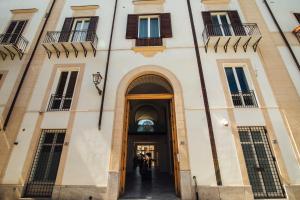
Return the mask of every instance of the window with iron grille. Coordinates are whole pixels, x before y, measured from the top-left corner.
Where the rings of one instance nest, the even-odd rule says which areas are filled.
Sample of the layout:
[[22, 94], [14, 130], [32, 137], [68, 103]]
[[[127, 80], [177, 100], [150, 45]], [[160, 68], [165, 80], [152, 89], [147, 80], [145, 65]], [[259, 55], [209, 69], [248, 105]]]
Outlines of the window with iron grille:
[[60, 76], [56, 90], [55, 94], [51, 95], [50, 100], [47, 111], [66, 111], [70, 109], [71, 107], [72, 100], [76, 82], [78, 71], [61, 71]]
[[24, 30], [27, 23], [27, 20], [12, 20], [5, 33], [1, 38], [0, 44], [13, 44], [17, 43]]
[[258, 126], [260, 127], [238, 127], [238, 130], [245, 160], [247, 169], [248, 175], [254, 196], [256, 199], [275, 198], [285, 198], [285, 192], [281, 183], [276, 165], [275, 158], [272, 153], [270, 145], [268, 141], [267, 134], [265, 127]]
[[243, 67], [225, 67], [225, 73], [226, 75], [229, 88], [232, 97], [233, 105], [236, 107], [258, 107], [258, 106], [254, 91], [250, 89], [250, 87], [247, 80], [245, 72]]
[[52, 129], [48, 130], [43, 130], [41, 136], [40, 140], [35, 157], [33, 163], [29, 178], [25, 186], [24, 197], [51, 197], [56, 178], [60, 160], [61, 155], [63, 147], [65, 135], [66, 130], [55, 130]]

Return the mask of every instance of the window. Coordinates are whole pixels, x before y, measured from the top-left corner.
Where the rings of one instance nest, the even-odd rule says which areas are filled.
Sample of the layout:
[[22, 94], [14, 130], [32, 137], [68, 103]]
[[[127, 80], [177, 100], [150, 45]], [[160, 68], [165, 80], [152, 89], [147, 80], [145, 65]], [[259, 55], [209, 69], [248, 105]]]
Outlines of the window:
[[159, 22], [159, 17], [157, 16], [143, 16], [139, 18], [139, 33], [138, 38], [158, 38], [160, 37]]
[[16, 21], [11, 21], [11, 22], [6, 31], [1, 41], [1, 43], [12, 43], [14, 44], [18, 42], [18, 40], [22, 34], [22, 33], [24, 30], [27, 23], [27, 21], [25, 20], [17, 20], [19, 21], [14, 20]]
[[246, 35], [246, 32], [241, 20], [237, 11], [204, 11], [203, 13], [202, 11], [202, 16], [206, 31], [209, 36], [229, 36], [234, 35], [239, 36]]
[[231, 32], [229, 24], [230, 21], [227, 13], [225, 11], [224, 13], [220, 12], [215, 12], [217, 13], [211, 13], [211, 17], [214, 29], [214, 31], [217, 35], [221, 35], [230, 36], [231, 34]]
[[51, 197], [56, 178], [59, 165], [65, 137], [66, 130], [55, 130], [52, 129], [48, 130], [43, 130], [34, 160], [28, 181], [25, 187], [25, 191], [24, 196], [27, 197]]
[[234, 106], [237, 107], [258, 107], [255, 96], [254, 91], [250, 89], [243, 67], [225, 67], [225, 73], [227, 78], [229, 89], [230, 90]]
[[137, 15], [134, 14], [128, 15], [126, 35], [126, 39], [136, 39], [136, 46], [162, 46], [163, 43], [162, 38], [168, 38], [172, 37], [171, 18], [171, 17], [170, 13], [163, 13], [159, 14]]
[[78, 73], [78, 71], [61, 71], [58, 83], [55, 94], [51, 95], [50, 102], [48, 107], [48, 111], [60, 111], [69, 110], [71, 106], [74, 91], [77, 77]]
[[155, 125], [153, 120], [147, 119], [141, 119], [143, 120], [139, 120], [137, 124], [138, 124], [137, 132], [154, 132], [154, 125]]
[[280, 180], [276, 166], [275, 159], [273, 155], [268, 141], [266, 129], [263, 127], [238, 127], [238, 130], [243, 152], [245, 159], [248, 174], [250, 182], [255, 198], [285, 198], [285, 193]]
[[94, 40], [96, 36], [96, 31], [99, 17], [98, 16], [94, 16], [92, 17], [78, 18], [74, 18], [70, 17], [65, 19], [62, 29], [59, 36], [58, 42], [66, 42], [68, 41], [73, 42], [94, 41]]
[[71, 41], [86, 41], [87, 33], [90, 22], [90, 19], [88, 18], [77, 18], [79, 19], [75, 19], [73, 24], [73, 28], [72, 30], [74, 31], [72, 37], [71, 36]]

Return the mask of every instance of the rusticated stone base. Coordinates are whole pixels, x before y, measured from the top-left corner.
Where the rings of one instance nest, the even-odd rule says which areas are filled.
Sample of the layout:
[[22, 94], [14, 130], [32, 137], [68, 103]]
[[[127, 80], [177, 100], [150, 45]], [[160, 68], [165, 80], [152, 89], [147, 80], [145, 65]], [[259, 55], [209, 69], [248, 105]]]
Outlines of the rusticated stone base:
[[23, 187], [22, 185], [15, 185], [1, 184], [0, 187], [0, 199], [3, 200], [15, 200], [19, 199], [22, 193]]
[[299, 200], [300, 198], [300, 185], [291, 185], [293, 186], [288, 186], [284, 187], [286, 188], [287, 195], [289, 200]]
[[[105, 199], [106, 189], [106, 187], [86, 186], [68, 185], [66, 186], [55, 186], [53, 191], [51, 200], [101, 200]], [[22, 194], [23, 186], [19, 185], [10, 185], [2, 184], [4, 185], [0, 185], [0, 199], [3, 200], [18, 200], [21, 198]], [[29, 198], [24, 198], [27, 199], [31, 199]]]
[[252, 192], [252, 190], [250, 186], [219, 186], [221, 187], [213, 186], [198, 186], [198, 190], [199, 196], [201, 200], [253, 200], [254, 198]]

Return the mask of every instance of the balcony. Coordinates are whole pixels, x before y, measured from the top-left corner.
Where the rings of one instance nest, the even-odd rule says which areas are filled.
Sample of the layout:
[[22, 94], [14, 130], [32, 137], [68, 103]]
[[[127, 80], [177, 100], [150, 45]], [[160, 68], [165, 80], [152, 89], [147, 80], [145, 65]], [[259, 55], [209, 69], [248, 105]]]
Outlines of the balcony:
[[300, 26], [296, 27], [293, 31], [294, 35], [295, 35], [299, 42], [300, 44]]
[[247, 52], [248, 46], [252, 46], [255, 53], [262, 36], [258, 27], [254, 22], [250, 24], [236, 24], [216, 25], [210, 24], [206, 25], [202, 35], [205, 46], [206, 53], [209, 47], [213, 47], [216, 53], [219, 46], [223, 47], [223, 48], [226, 53], [229, 47], [233, 47], [234, 51], [237, 52], [239, 46], [242, 46], [244, 52]]
[[86, 30], [82, 31], [68, 31], [70, 32], [55, 31], [47, 32], [45, 39], [42, 45], [45, 49], [48, 55], [49, 60], [54, 52], [58, 59], [63, 52], [66, 56], [68, 58], [71, 52], [74, 52], [76, 58], [77, 57], [78, 57], [79, 52], [83, 52], [85, 57], [86, 57], [88, 52], [92, 51], [95, 58], [96, 54], [96, 50], [98, 41], [98, 38], [95, 32], [96, 31], [91, 31]]
[[254, 91], [250, 90], [251, 91], [245, 92], [239, 91], [239, 92], [231, 94], [234, 107], [243, 108], [249, 108], [258, 107], [258, 106]]
[[3, 60], [4, 60], [9, 56], [13, 61], [15, 57], [17, 54], [20, 60], [21, 60], [23, 56], [25, 51], [28, 44], [28, 42], [22, 35], [18, 34], [1, 34], [0, 37], [0, 55]]
[[72, 101], [72, 97], [67, 97], [63, 95], [59, 95], [53, 94], [50, 99], [47, 111], [69, 111], [71, 106]]

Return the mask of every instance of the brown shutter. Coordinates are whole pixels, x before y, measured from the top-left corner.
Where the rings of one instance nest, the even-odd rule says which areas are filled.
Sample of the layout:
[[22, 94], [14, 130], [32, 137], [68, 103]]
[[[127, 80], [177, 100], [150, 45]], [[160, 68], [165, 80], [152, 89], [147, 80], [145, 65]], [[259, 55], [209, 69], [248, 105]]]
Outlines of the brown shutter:
[[162, 13], [164, 14], [160, 14], [160, 25], [161, 37], [164, 38], [171, 38], [172, 36], [172, 30], [171, 21], [171, 17], [170, 13]]
[[214, 29], [212, 20], [211, 16], [211, 12], [207, 11], [203, 11], [202, 14], [202, 16], [205, 28], [207, 31], [208, 36], [216, 35], [214, 33]]
[[13, 33], [12, 32], [12, 36], [10, 40], [10, 43], [17, 43], [20, 36], [22, 35], [23, 31], [24, 30], [27, 23], [27, 21], [23, 20], [25, 21], [19, 21]]
[[89, 41], [93, 41], [95, 37], [96, 33], [97, 26], [98, 24], [99, 17], [97, 16], [92, 16], [94, 17], [90, 17], [90, 23], [88, 29], [87, 36], [86, 40]]
[[295, 16], [299, 23], [300, 23], [300, 13], [294, 13]]
[[0, 74], [0, 82], [3, 76], [3, 74]]
[[73, 23], [74, 19], [75, 18], [65, 18], [65, 20], [60, 34], [59, 39], [58, 41], [61, 42], [67, 42], [69, 39], [69, 37], [71, 33]]
[[63, 109], [69, 109], [71, 106], [72, 99], [74, 91], [75, 86], [78, 73], [78, 71], [75, 71], [71, 72], [70, 78], [68, 83], [65, 97], [63, 105]]
[[78, 71], [74, 71], [72, 72], [71, 73], [70, 78], [67, 88], [66, 93], [66, 97], [72, 97], [73, 95], [74, 90], [77, 77]]
[[56, 94], [58, 96], [62, 96], [63, 94], [66, 83], [67, 78], [68, 76], [68, 72], [66, 71], [62, 72], [61, 72], [59, 80], [56, 91], [55, 95]]
[[229, 11], [227, 12], [230, 19], [231, 25], [235, 34], [235, 35], [239, 36], [244, 35], [246, 35], [246, 33], [240, 18], [238, 12], [236, 11]]
[[14, 29], [17, 24], [17, 21], [12, 21], [8, 27], [4, 36], [1, 42], [2, 43], [7, 43]]
[[126, 39], [136, 39], [138, 35], [138, 15], [130, 15], [132, 14], [128, 15], [127, 22]]

